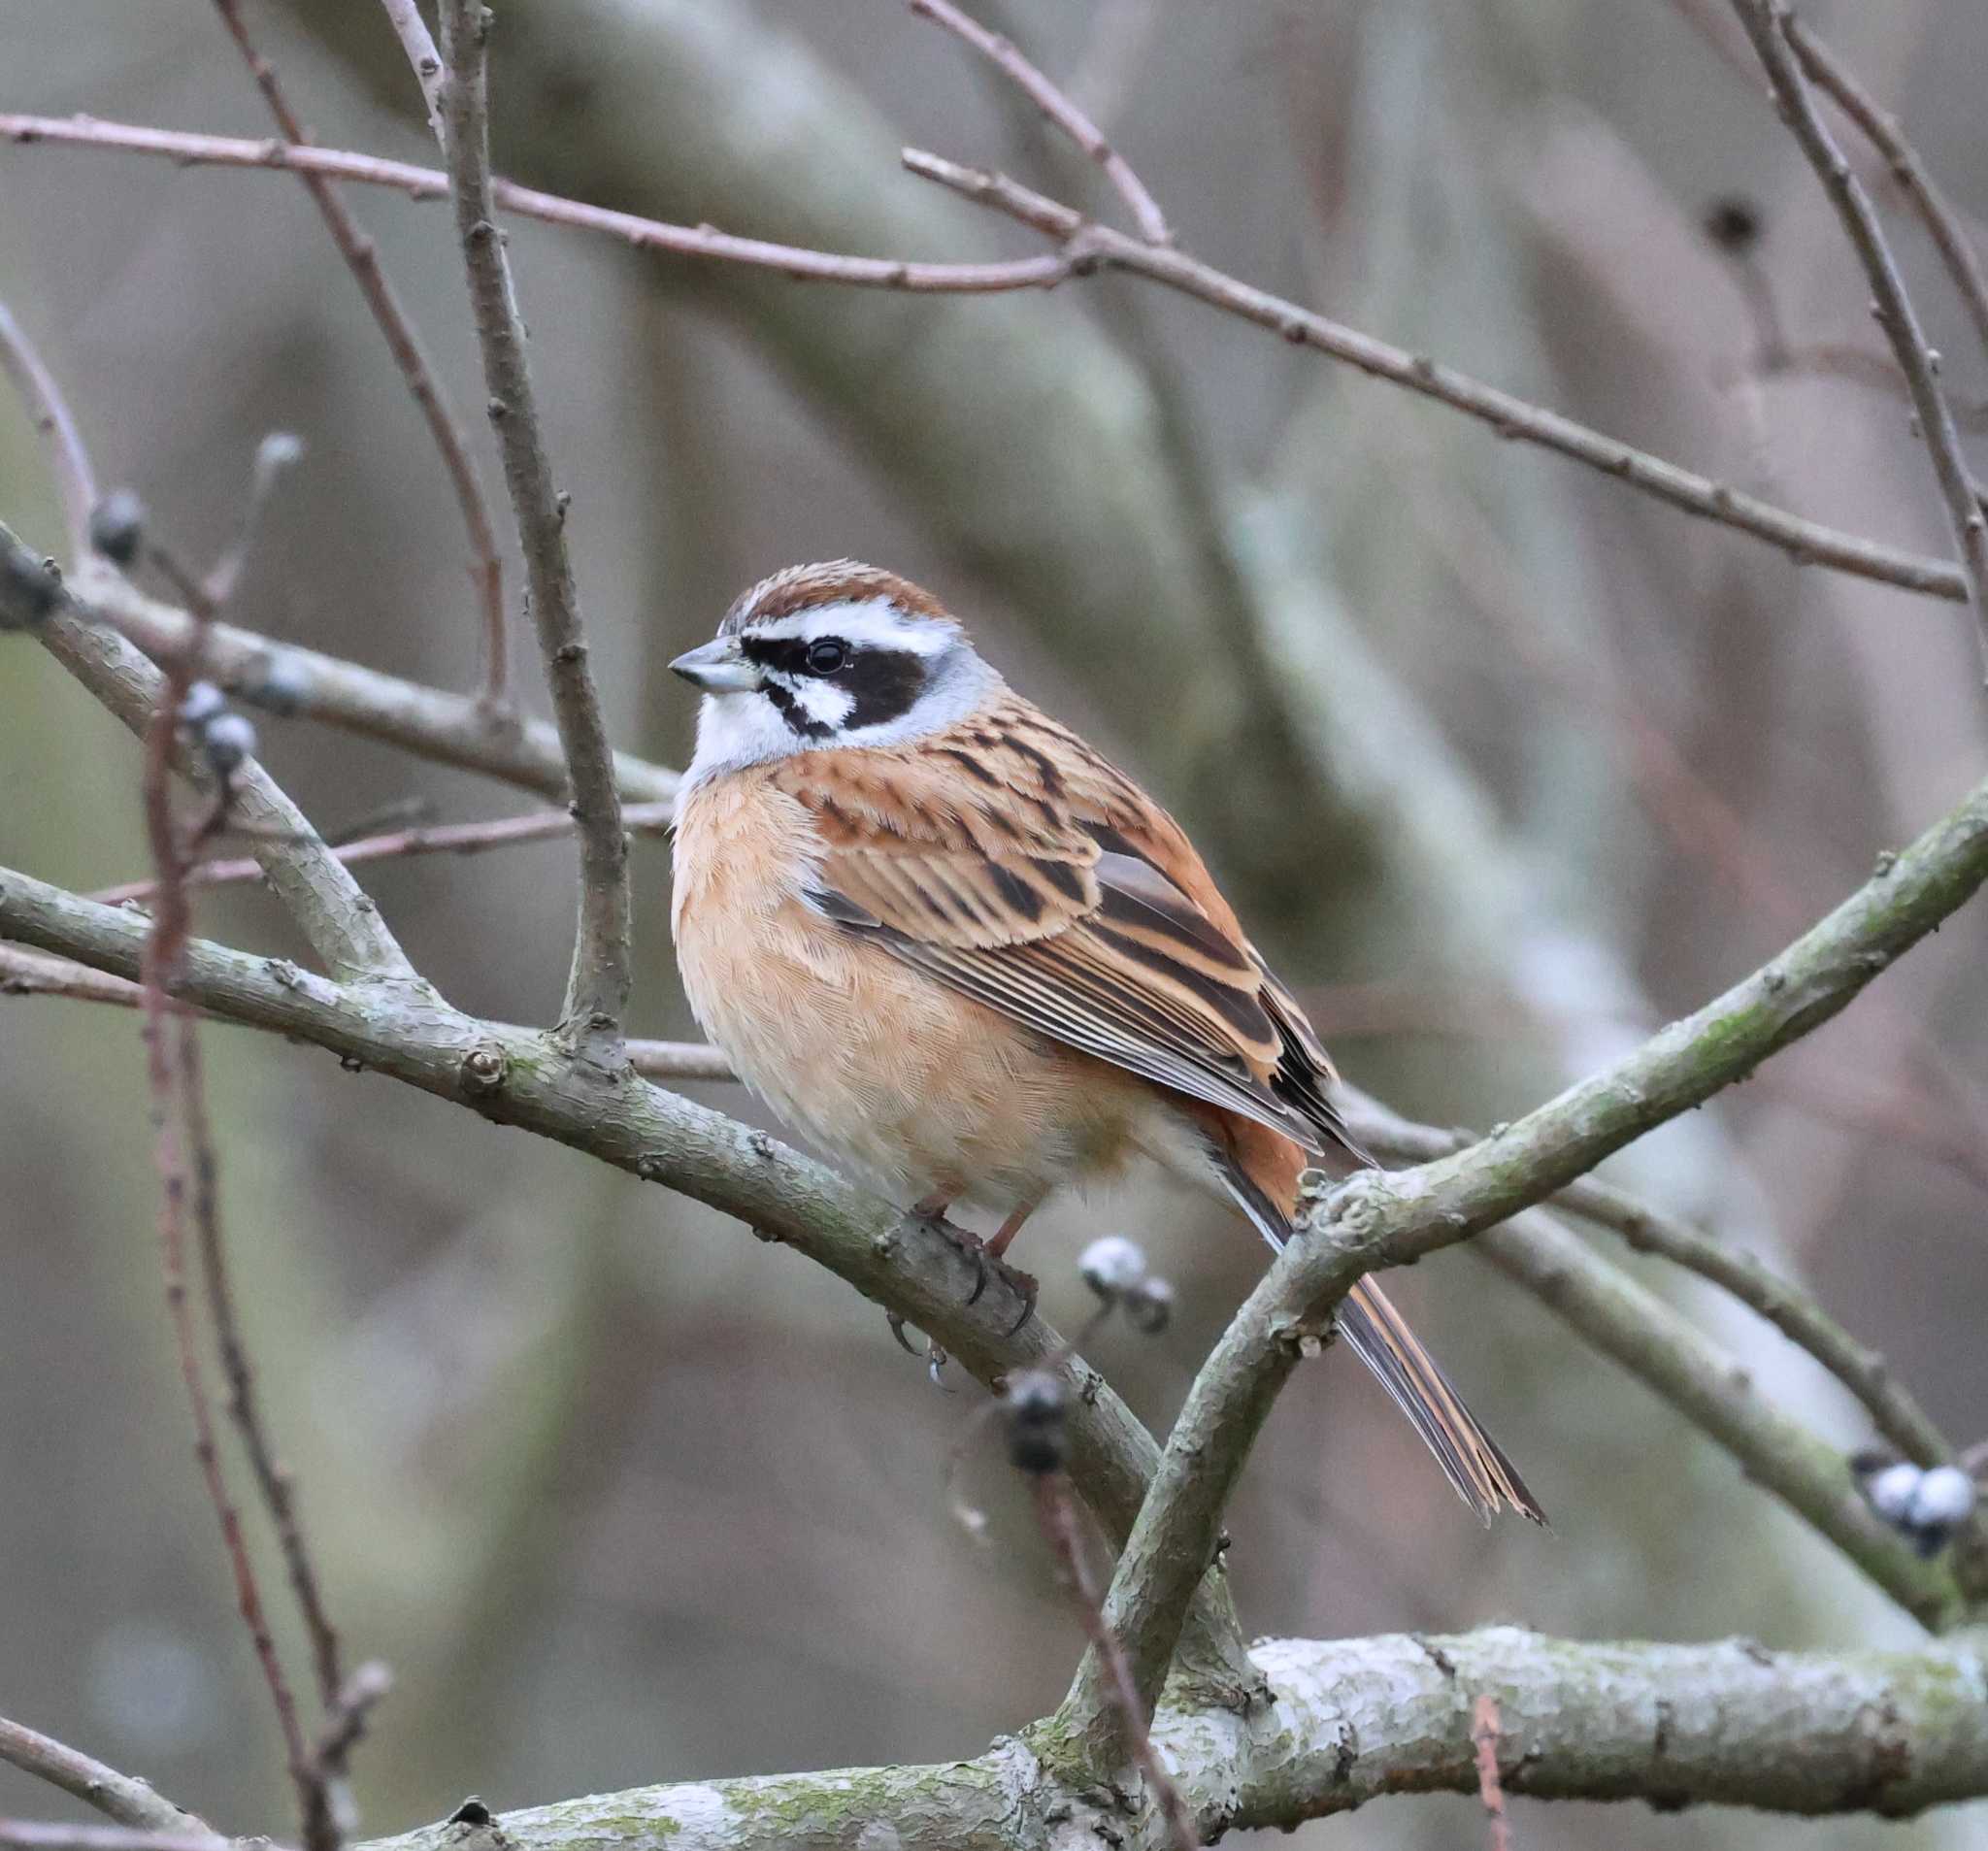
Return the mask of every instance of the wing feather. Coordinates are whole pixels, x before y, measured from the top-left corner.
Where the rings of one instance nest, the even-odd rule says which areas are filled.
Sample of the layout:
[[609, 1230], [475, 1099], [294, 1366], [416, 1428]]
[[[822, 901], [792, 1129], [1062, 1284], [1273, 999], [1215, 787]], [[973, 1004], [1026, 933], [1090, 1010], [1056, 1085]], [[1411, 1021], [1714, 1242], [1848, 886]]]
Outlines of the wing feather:
[[1343, 1136], [1326, 1093], [1333, 1072], [1290, 994], [1268, 973], [1176, 825], [1078, 739], [1016, 701], [927, 741], [886, 751], [802, 754], [783, 762], [781, 784], [813, 812], [824, 852], [811, 901], [822, 913], [947, 986], [1054, 1041], [1218, 1107], [1241, 1112], [1314, 1151]]

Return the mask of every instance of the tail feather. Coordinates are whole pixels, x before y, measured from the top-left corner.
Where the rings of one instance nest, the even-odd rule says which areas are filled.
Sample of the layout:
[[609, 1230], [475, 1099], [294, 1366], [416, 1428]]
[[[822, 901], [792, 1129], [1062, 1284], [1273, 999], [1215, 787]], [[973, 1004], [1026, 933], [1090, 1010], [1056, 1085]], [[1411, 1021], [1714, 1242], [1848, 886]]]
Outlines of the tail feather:
[[1348, 1344], [1413, 1425], [1456, 1491], [1486, 1524], [1506, 1505], [1537, 1523], [1546, 1524], [1545, 1514], [1504, 1451], [1476, 1420], [1436, 1362], [1393, 1306], [1372, 1281], [1364, 1278], [1354, 1285], [1340, 1312], [1339, 1327]]
[[[1506, 1506], [1543, 1526], [1546, 1515], [1506, 1454], [1485, 1431], [1393, 1305], [1370, 1278], [1357, 1281], [1339, 1311], [1339, 1327], [1348, 1344], [1412, 1424], [1456, 1491], [1486, 1524]], [[1209, 1148], [1228, 1193], [1273, 1247], [1280, 1250], [1290, 1236], [1296, 1176], [1305, 1155], [1283, 1139], [1254, 1126], [1230, 1126], [1228, 1136]], [[1251, 1158], [1273, 1177], [1269, 1187], [1250, 1173]], [[1288, 1193], [1281, 1172], [1290, 1169]]]

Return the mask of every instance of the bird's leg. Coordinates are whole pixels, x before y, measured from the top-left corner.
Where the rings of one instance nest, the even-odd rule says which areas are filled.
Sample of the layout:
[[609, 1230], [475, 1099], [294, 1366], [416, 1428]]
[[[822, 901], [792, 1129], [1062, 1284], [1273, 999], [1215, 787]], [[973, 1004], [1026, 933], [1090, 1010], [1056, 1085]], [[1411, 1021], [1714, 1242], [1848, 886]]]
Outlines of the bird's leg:
[[1040, 1289], [1038, 1280], [1032, 1275], [1007, 1265], [1003, 1256], [1024, 1224], [1042, 1203], [1043, 1196], [1039, 1194], [1016, 1205], [984, 1248], [1006, 1281], [1022, 1301], [1022, 1310], [1009, 1335], [1018, 1332], [1034, 1313]]

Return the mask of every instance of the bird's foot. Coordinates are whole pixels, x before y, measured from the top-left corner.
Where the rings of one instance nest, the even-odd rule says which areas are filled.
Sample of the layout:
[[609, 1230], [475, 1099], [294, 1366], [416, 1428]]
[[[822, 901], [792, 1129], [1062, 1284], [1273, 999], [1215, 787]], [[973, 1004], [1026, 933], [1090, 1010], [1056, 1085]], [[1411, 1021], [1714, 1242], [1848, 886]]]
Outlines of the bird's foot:
[[969, 1260], [975, 1269], [974, 1282], [964, 1302], [968, 1308], [977, 1304], [984, 1295], [990, 1276], [997, 1277], [1020, 1303], [1021, 1310], [1008, 1334], [1013, 1336], [1026, 1325], [1035, 1312], [1040, 1290], [1039, 1282], [1033, 1275], [1012, 1267], [1001, 1257], [999, 1237], [992, 1245], [980, 1237], [947, 1220], [943, 1207], [922, 1201], [906, 1211], [906, 1220], [931, 1232]]

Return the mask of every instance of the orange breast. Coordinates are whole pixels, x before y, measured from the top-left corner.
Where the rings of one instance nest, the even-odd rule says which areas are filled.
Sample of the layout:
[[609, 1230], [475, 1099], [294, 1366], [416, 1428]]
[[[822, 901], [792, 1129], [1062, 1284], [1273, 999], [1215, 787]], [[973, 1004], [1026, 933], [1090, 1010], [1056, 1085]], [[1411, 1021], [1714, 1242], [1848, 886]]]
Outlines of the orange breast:
[[678, 822], [672, 923], [686, 995], [700, 1024], [753, 1088], [795, 1127], [905, 1203], [935, 1190], [1003, 1207], [1084, 1175], [1118, 1169], [1140, 1146], [1156, 1102], [1151, 1088], [1100, 1063], [1047, 1045], [994, 1011], [945, 989], [815, 913], [802, 899], [817, 847], [807, 812], [762, 775], [749, 770], [698, 785], [683, 802]]

